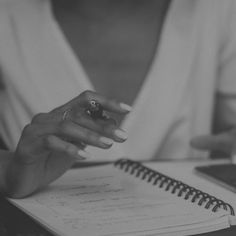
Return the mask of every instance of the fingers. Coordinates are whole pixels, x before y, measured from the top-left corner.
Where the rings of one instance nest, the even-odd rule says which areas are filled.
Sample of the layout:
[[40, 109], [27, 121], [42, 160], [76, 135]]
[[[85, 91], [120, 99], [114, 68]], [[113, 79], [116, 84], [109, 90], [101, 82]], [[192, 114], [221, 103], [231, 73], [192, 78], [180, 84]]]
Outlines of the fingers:
[[[79, 125], [80, 127], [85, 128], [91, 131], [98, 133], [98, 135], [107, 137], [112, 139], [117, 142], [123, 142], [128, 138], [126, 133], [122, 130], [118, 128], [115, 120], [110, 118], [105, 120], [96, 120], [96, 121], [91, 118], [87, 117], [82, 115], [81, 117], [80, 115], [73, 118], [72, 119], [74, 120], [70, 120], [76, 125]], [[74, 127], [75, 129], [77, 128], [75, 127]]]
[[235, 150], [236, 142], [236, 138], [233, 132], [227, 132], [216, 135], [209, 135], [199, 136], [192, 139], [190, 143], [192, 147], [198, 149], [206, 151], [214, 151], [226, 153], [226, 154], [231, 155]]
[[[65, 121], [58, 123], [41, 123], [31, 124], [25, 127], [24, 132], [25, 137], [29, 137], [26, 139], [29, 140], [38, 137], [44, 138], [48, 136], [48, 135], [52, 135], [56, 136], [67, 143], [69, 142], [81, 150], [86, 146], [83, 145], [90, 145], [105, 149], [110, 148], [113, 144], [114, 141], [120, 142], [124, 142], [127, 138], [126, 133], [120, 129], [116, 128], [116, 127], [112, 121], [109, 125], [103, 125], [93, 124], [94, 131], [85, 127], [79, 125], [71, 121]], [[89, 123], [86, 125], [90, 125]]]
[[94, 100], [101, 104], [103, 106], [104, 110], [108, 110], [107, 111], [121, 114], [125, 114], [131, 111], [133, 109], [128, 105], [123, 103], [117, 102], [117, 101], [113, 99], [109, 99], [92, 91], [86, 91], [82, 93], [79, 96], [74, 99], [69, 103], [66, 104], [66, 106], [72, 107], [70, 106], [71, 104], [73, 108], [78, 106], [83, 107], [87, 107], [89, 101]]
[[113, 143], [113, 140], [104, 136], [102, 136], [99, 134], [95, 132], [85, 128], [77, 125], [72, 122], [65, 122], [57, 128], [57, 132], [55, 133], [61, 137], [65, 137], [66, 140], [69, 140], [73, 142], [73, 143], [80, 142], [86, 143], [86, 144], [99, 147], [105, 149], [111, 147]]
[[90, 157], [89, 154], [82, 149], [78, 148], [79, 147], [71, 143], [65, 141], [54, 135], [48, 135], [46, 141], [47, 139], [47, 148], [55, 151], [64, 153], [78, 160], [84, 160]]
[[126, 114], [132, 109], [127, 105], [114, 100], [110, 100], [92, 91], [85, 91], [77, 97], [66, 104], [53, 110], [48, 113], [40, 113], [33, 118], [31, 124], [26, 127], [24, 133], [28, 143], [31, 138], [35, 138], [39, 137], [42, 141], [42, 144], [44, 139], [50, 148], [56, 151], [65, 152], [69, 155], [74, 156], [87, 157], [87, 155], [84, 151], [85, 145], [90, 145], [105, 149], [110, 148], [113, 144], [114, 141], [119, 142], [124, 142], [127, 138], [126, 132], [118, 128], [115, 120], [109, 117], [95, 119], [86, 112], [91, 100], [94, 100], [100, 104], [104, 110], [121, 114]]
[[109, 100], [102, 96], [94, 92], [90, 91], [86, 91], [71, 101], [64, 105], [48, 113], [41, 113], [36, 115], [31, 122], [32, 124], [36, 123], [40, 124], [41, 123], [60, 123], [66, 119], [72, 121], [80, 126], [84, 127], [107, 137], [113, 138], [116, 141], [120, 142], [125, 140], [126, 136], [124, 132], [116, 130], [116, 121], [110, 118], [100, 119], [94, 119], [86, 113], [86, 106], [90, 103], [88, 102], [94, 99], [101, 104], [103, 108], [108, 109], [106, 110], [121, 113], [127, 113], [131, 109], [129, 106], [122, 103], [119, 103], [113, 100]]
[[102, 148], [104, 149], [109, 148], [113, 145], [113, 140], [119, 142], [124, 142], [127, 138], [127, 136], [125, 132], [120, 129], [116, 128], [107, 126], [103, 128], [103, 132], [102, 134], [78, 125], [73, 122], [72, 122], [66, 121], [68, 122], [65, 122], [57, 128], [57, 130], [56, 134], [57, 134], [61, 137], [65, 137], [66, 140], [70, 140], [76, 143], [77, 141], [80, 142], [86, 143], [86, 144]]
[[[64, 135], [67, 141], [69, 135], [69, 140], [73, 140], [74, 143], [78, 140], [86, 141], [86, 143], [92, 145], [97, 146], [103, 148], [109, 148], [112, 144], [111, 139], [117, 142], [123, 142], [128, 138], [125, 132], [117, 127], [115, 120], [111, 118], [101, 119], [94, 119], [85, 113], [85, 109], [77, 106], [77, 109], [72, 109], [66, 110], [66, 116], [64, 115], [65, 111], [63, 112], [57, 109], [51, 112], [47, 113], [40, 113], [34, 117], [31, 123], [32, 125], [36, 124], [43, 125], [53, 125], [49, 128], [48, 132], [54, 134], [59, 134], [49, 130], [56, 125], [60, 131], [63, 131], [58, 135]], [[102, 97], [104, 103], [105, 99], [103, 97], [96, 94], [92, 92], [84, 92], [81, 96], [85, 98], [79, 100], [86, 101], [90, 98], [88, 97]], [[116, 101], [106, 101], [106, 103], [113, 107], [117, 106]], [[43, 130], [38, 132], [44, 132]], [[91, 138], [85, 138], [89, 136]]]

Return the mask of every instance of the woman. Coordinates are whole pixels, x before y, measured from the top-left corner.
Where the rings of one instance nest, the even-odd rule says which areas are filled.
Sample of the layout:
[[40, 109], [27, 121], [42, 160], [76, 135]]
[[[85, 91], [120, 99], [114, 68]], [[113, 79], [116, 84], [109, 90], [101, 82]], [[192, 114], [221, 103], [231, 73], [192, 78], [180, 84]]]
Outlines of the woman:
[[[92, 160], [113, 160], [125, 155], [138, 160], [157, 160], [163, 158], [188, 158], [204, 156], [201, 152], [196, 152], [190, 147], [213, 151], [222, 151], [229, 155], [233, 155], [235, 140], [235, 104], [234, 100], [236, 92], [236, 26], [235, 1], [197, 0], [150, 1], [140, 0], [115, 1], [45, 0], [0, 0], [0, 61], [4, 88], [2, 95], [1, 134], [10, 151], [1, 151], [1, 185], [2, 192], [17, 198], [26, 196], [60, 176], [77, 160], [83, 160], [88, 157]], [[91, 113], [93, 104], [102, 107], [107, 113], [105, 117], [100, 111], [100, 117], [93, 117]], [[212, 132], [212, 125], [216, 126], [217, 135], [201, 136]]]

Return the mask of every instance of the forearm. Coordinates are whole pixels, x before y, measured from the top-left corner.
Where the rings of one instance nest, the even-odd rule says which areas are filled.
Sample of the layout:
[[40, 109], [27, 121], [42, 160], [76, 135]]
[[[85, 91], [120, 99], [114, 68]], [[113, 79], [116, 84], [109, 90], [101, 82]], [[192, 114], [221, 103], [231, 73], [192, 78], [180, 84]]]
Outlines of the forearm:
[[8, 190], [7, 183], [7, 177], [6, 179], [8, 167], [10, 163], [11, 162], [13, 157], [13, 153], [8, 151], [2, 150], [0, 150], [0, 193], [5, 194], [7, 194], [7, 188]]

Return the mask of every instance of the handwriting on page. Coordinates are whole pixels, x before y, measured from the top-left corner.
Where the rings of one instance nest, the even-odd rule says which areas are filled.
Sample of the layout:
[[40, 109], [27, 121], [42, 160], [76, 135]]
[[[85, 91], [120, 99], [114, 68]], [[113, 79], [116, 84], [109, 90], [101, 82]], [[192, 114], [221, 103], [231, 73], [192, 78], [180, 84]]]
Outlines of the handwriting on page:
[[50, 187], [44, 191], [32, 197], [31, 200], [37, 204], [46, 206], [50, 211], [50, 219], [60, 222], [61, 232], [66, 231], [70, 235], [78, 235], [78, 231], [82, 235], [128, 235], [134, 233], [138, 235], [147, 235], [148, 233], [164, 231], [167, 225], [169, 228], [177, 225], [181, 225], [181, 222], [192, 224], [199, 221], [199, 216], [201, 216], [201, 222], [210, 217], [208, 211], [203, 214], [202, 209], [190, 203], [186, 206], [181, 200], [170, 194], [129, 175], [109, 166], [93, 169], [71, 170], [62, 178], [57, 181]]

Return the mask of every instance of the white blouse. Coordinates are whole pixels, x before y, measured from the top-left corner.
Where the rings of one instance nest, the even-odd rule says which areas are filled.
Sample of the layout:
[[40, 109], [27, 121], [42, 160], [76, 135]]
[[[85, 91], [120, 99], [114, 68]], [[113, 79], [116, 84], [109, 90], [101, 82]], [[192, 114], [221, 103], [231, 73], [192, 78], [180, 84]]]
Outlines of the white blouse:
[[[103, 150], [92, 147], [87, 148], [91, 154], [93, 160], [113, 160], [124, 156], [138, 160], [144, 160], [168, 158], [192, 158], [206, 155], [191, 149], [189, 145], [190, 139], [196, 135], [207, 134], [211, 132], [213, 109], [216, 101], [223, 100], [234, 116], [236, 109], [233, 100], [236, 95], [236, 0], [173, 0], [167, 15], [158, 49], [149, 72], [141, 89], [134, 103], [133, 110], [124, 120], [122, 128], [127, 131], [129, 138], [124, 144], [115, 143], [110, 150]], [[0, 71], [5, 88], [1, 93], [0, 133], [10, 149], [15, 149], [23, 128], [32, 118], [36, 114], [40, 112], [46, 112], [65, 103], [85, 90], [94, 89], [79, 60], [75, 55], [54, 18], [51, 11], [49, 0], [0, 0]]]

